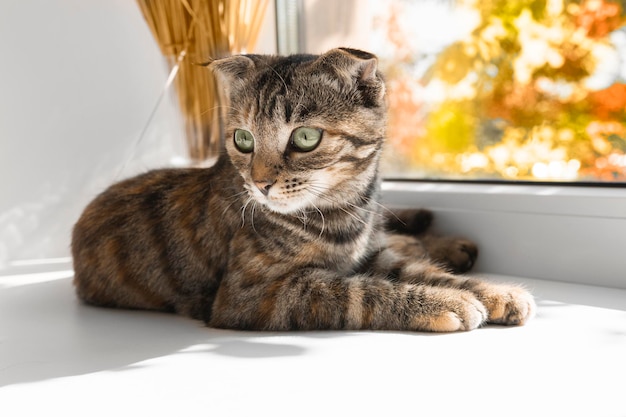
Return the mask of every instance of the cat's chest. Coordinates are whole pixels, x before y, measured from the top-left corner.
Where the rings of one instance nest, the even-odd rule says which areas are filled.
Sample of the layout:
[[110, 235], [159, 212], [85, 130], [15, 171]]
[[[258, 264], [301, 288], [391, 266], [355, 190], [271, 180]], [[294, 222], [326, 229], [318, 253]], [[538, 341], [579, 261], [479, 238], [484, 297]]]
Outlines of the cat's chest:
[[356, 210], [352, 212], [342, 210], [306, 213], [306, 215], [285, 215], [276, 213], [257, 207], [256, 210], [249, 210], [238, 217], [241, 221], [234, 230], [235, 235], [229, 242], [229, 268], [254, 276], [279, 275], [295, 270], [316, 267], [334, 271], [341, 274], [353, 274], [378, 247], [377, 216], [370, 210]]
[[[370, 251], [370, 236], [364, 233], [352, 241], [339, 244], [321, 239], [313, 241], [301, 241], [296, 244], [290, 256], [283, 258], [282, 262], [288, 262], [295, 269], [313, 266], [317, 266], [340, 273], [348, 274], [353, 272], [362, 262], [368, 255]], [[281, 262], [278, 258], [276, 262]]]
[[323, 229], [313, 227], [309, 224], [286, 223], [263, 221], [258, 217], [253, 225], [240, 229], [231, 243], [231, 254], [238, 260], [230, 260], [248, 270], [291, 270], [315, 266], [341, 273], [352, 273], [371, 252], [375, 243], [374, 224], [365, 224], [357, 228], [340, 228], [334, 229], [329, 225]]
[[300, 265], [319, 265], [337, 272], [349, 273], [361, 264], [364, 258], [368, 256], [373, 245], [375, 245], [374, 226], [368, 223], [357, 228], [333, 229], [329, 227], [325, 230], [308, 230], [304, 227], [298, 231], [284, 230], [285, 243], [291, 246], [292, 261]]

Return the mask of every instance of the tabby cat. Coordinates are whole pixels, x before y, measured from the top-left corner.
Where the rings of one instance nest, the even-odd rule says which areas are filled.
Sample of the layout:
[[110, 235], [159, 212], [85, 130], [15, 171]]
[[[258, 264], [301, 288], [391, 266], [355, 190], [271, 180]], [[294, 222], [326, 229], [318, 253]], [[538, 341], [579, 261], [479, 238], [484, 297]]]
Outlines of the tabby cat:
[[532, 295], [517, 286], [491, 283], [453, 274], [470, 268], [477, 254], [473, 243], [455, 238], [416, 238], [430, 223], [430, 212], [417, 210], [393, 215], [379, 204], [379, 161], [386, 128], [385, 86], [373, 54], [341, 47], [320, 55], [268, 56], [244, 55], [215, 60], [210, 66], [231, 98], [222, 152], [214, 167], [154, 170], [111, 186], [90, 203], [73, 229], [72, 247], [77, 294], [86, 303], [102, 306], [174, 312], [201, 320], [211, 327], [258, 330], [351, 329], [378, 329], [447, 332], [473, 329], [485, 323], [520, 325], [532, 316], [535, 308]]

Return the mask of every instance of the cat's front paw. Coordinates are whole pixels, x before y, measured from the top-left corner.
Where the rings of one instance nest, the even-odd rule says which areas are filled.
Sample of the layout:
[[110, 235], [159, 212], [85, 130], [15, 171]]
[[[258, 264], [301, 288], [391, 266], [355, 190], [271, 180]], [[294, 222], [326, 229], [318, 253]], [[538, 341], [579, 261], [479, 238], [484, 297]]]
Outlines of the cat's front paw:
[[533, 296], [526, 290], [518, 286], [505, 284], [494, 284], [481, 291], [478, 297], [488, 311], [488, 323], [507, 325], [523, 325], [536, 314], [536, 305]]
[[471, 292], [462, 290], [443, 288], [430, 288], [433, 293], [431, 296], [429, 311], [419, 315], [416, 319], [416, 329], [437, 332], [445, 332], [466, 331], [475, 329], [483, 324], [488, 319], [488, 312], [484, 305]]

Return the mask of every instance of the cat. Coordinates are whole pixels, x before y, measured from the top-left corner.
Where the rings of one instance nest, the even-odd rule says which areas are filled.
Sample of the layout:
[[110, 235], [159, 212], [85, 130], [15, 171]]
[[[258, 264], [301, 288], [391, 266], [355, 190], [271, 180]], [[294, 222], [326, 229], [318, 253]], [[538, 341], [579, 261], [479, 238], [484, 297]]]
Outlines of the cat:
[[378, 202], [380, 177], [378, 168], [386, 130], [386, 88], [374, 54], [341, 47], [320, 55], [293, 55], [289, 56], [239, 55], [213, 61], [209, 66], [230, 98], [221, 155], [212, 167], [153, 170], [110, 186], [88, 205], [74, 227], [72, 237], [75, 288], [80, 299], [91, 305], [173, 312], [204, 321], [209, 327], [269, 331], [338, 329], [361, 329], [448, 332], [474, 329], [486, 323], [522, 325], [535, 313], [534, 297], [520, 286], [494, 283], [451, 273], [469, 270], [477, 256], [476, 246], [468, 240], [430, 236], [420, 241], [432, 218], [426, 209], [391, 213]]

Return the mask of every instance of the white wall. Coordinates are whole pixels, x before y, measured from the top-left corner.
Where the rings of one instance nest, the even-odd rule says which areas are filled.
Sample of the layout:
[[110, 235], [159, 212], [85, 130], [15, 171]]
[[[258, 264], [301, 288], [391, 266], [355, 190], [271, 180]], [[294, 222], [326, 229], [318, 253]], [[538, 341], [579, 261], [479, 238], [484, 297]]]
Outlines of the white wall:
[[[161, 106], [138, 146], [137, 141], [160, 95], [167, 77], [167, 70], [159, 50], [135, 2], [131, 0], [0, 0], [0, 269], [16, 261], [69, 256], [70, 230], [87, 202], [113, 180], [147, 168], [166, 165], [176, 156], [184, 156], [182, 141], [170, 94]], [[263, 34], [261, 52], [275, 51], [272, 27]], [[268, 7], [268, 18], [272, 20], [273, 6]]]

